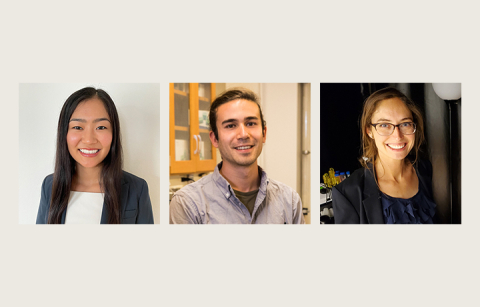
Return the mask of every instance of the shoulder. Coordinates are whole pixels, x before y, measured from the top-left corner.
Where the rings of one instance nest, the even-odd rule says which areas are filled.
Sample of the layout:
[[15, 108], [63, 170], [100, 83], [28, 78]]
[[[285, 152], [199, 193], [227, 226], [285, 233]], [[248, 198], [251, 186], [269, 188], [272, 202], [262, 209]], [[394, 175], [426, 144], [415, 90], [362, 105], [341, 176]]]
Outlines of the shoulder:
[[205, 215], [207, 211], [207, 203], [210, 201], [216, 202], [216, 196], [219, 192], [212, 177], [212, 174], [205, 176], [199, 180], [185, 186], [176, 192], [172, 197], [169, 208], [170, 224], [200, 224], [205, 223]]
[[341, 193], [345, 195], [351, 194], [351, 193], [355, 191], [362, 190], [364, 185], [365, 177], [365, 172], [367, 172], [372, 171], [364, 168], [360, 168], [356, 170], [355, 170], [350, 177], [346, 178], [346, 179], [336, 186], [333, 188], [335, 189]]
[[270, 196], [274, 195], [276, 197], [272, 198], [271, 197], [268, 199], [274, 199], [278, 200], [283, 199], [283, 203], [288, 203], [294, 205], [299, 202], [301, 198], [300, 197], [299, 195], [294, 189], [287, 185], [283, 183], [269, 178], [269, 182], [267, 186], [267, 194], [270, 194]]
[[213, 184], [213, 174], [210, 174], [203, 177], [199, 180], [195, 182], [189, 184], [185, 186], [176, 192], [175, 195], [176, 195], [189, 198], [195, 198], [194, 196], [199, 194], [202, 190], [208, 187]]
[[42, 189], [47, 189], [51, 190], [51, 189], [53, 182], [53, 174], [49, 174], [51, 175], [47, 175], [44, 179], [42, 185]]
[[50, 200], [52, 192], [53, 176], [53, 174], [49, 174], [51, 175], [46, 176], [43, 181], [42, 183], [41, 194], [40, 202], [37, 214], [36, 223], [37, 224], [47, 224], [48, 222], [48, 216], [50, 204]]
[[210, 199], [215, 199], [215, 195], [220, 193], [213, 179], [213, 174], [210, 174], [203, 177], [199, 180], [195, 182], [189, 184], [185, 186], [176, 192], [172, 197], [170, 204], [171, 207], [180, 206], [185, 206], [190, 207], [192, 211], [196, 212], [200, 210], [200, 211], [206, 208], [205, 200]]
[[215, 185], [212, 174], [209, 174], [197, 181], [189, 184], [177, 191], [172, 197], [170, 204], [170, 223], [176, 224], [179, 223], [183, 224], [186, 223], [203, 223], [201, 213], [202, 211], [204, 215], [206, 211], [206, 203], [210, 199], [215, 199], [215, 195], [219, 193], [219, 192]]
[[123, 171], [123, 183], [126, 183], [140, 186], [147, 185], [147, 182], [143, 179], [137, 176], [125, 171]]
[[269, 178], [269, 183], [267, 187], [267, 191], [268, 189], [273, 190], [284, 191], [293, 194], [298, 194], [294, 189], [287, 185], [281, 182]]

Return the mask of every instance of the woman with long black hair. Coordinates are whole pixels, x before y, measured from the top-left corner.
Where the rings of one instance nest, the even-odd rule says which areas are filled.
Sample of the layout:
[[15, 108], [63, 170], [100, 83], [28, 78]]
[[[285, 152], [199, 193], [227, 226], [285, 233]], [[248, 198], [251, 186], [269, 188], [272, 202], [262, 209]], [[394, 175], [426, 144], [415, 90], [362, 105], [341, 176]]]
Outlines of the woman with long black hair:
[[123, 158], [118, 114], [112, 98], [104, 90], [87, 87], [73, 93], [65, 102], [61, 111], [58, 124], [56, 157], [54, 173], [46, 177], [43, 182], [40, 204], [37, 216], [37, 224], [89, 223], [116, 224], [142, 224], [153, 223], [153, 213], [149, 195], [147, 183], [142, 179], [122, 170]]
[[393, 88], [386, 88], [375, 92], [366, 99], [361, 120], [361, 129], [363, 153], [360, 161], [364, 167], [357, 170], [343, 182], [333, 188], [333, 208], [335, 216], [335, 223], [344, 224], [430, 224], [435, 222], [436, 205], [433, 201], [432, 184], [432, 167], [429, 161], [419, 157], [421, 145], [424, 141], [424, 123], [422, 114], [413, 101], [399, 91]]

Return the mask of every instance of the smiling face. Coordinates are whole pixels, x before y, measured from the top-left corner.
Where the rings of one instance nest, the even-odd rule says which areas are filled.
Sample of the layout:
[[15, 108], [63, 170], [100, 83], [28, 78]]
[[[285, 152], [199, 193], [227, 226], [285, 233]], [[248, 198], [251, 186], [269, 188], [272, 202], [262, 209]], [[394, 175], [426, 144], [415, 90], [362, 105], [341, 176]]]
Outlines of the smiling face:
[[[368, 136], [374, 139], [377, 149], [379, 158], [382, 160], [390, 159], [397, 160], [402, 160], [407, 156], [414, 146], [415, 140], [415, 134], [407, 135], [402, 134], [397, 126], [390, 136], [380, 136], [373, 126], [369, 126], [366, 128]], [[376, 108], [372, 115], [371, 124], [381, 123], [388, 123], [396, 125], [407, 122], [413, 122], [413, 117], [410, 110], [400, 98], [389, 98], [378, 103]]]
[[210, 131], [210, 138], [214, 146], [219, 148], [223, 161], [223, 167], [242, 167], [256, 165], [258, 156], [261, 154], [263, 144], [266, 140], [266, 128], [263, 132], [258, 105], [252, 101], [241, 99], [237, 99], [221, 105], [217, 110], [217, 118], [216, 122], [218, 131], [218, 141], [215, 137], [214, 133]]
[[70, 118], [67, 136], [67, 145], [70, 154], [76, 162], [77, 167], [83, 167], [88, 168], [101, 167], [103, 161], [109, 152], [112, 141], [112, 128], [110, 119], [102, 101], [95, 97], [79, 103], [75, 110]]

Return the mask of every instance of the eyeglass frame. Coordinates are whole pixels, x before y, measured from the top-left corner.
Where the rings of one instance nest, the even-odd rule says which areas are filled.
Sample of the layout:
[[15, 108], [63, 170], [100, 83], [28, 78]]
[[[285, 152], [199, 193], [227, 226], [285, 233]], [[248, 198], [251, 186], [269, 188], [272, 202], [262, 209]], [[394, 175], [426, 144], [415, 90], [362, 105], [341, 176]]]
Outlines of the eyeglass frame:
[[[402, 134], [407, 135], [411, 135], [415, 134], [416, 130], [416, 125], [413, 121], [411, 122], [404, 122], [396, 125], [389, 123], [382, 123], [370, 124], [372, 127], [373, 125], [378, 134], [379, 133], [376, 126], [380, 124], [386, 124], [394, 126], [394, 128], [390, 134], [388, 135], [380, 135], [383, 136], [389, 136], [393, 134], [395, 130], [396, 127]], [[413, 132], [409, 134], [401, 132], [400, 128], [399, 126], [406, 123], [410, 123], [413, 124], [414, 128], [414, 130]]]

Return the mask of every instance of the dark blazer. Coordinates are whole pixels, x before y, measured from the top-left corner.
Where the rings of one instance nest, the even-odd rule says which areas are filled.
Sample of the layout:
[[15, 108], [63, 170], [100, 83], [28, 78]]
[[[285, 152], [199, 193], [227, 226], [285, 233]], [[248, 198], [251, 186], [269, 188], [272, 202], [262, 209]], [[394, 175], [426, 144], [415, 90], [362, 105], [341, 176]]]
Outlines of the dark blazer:
[[[381, 195], [375, 180], [372, 169], [361, 168], [357, 170], [349, 177], [338, 185], [333, 187], [332, 202], [334, 212], [335, 224], [384, 224], [384, 219], [381, 200]], [[424, 188], [428, 197], [433, 200], [432, 185], [432, 167], [430, 162], [425, 160], [420, 160], [415, 164], [415, 169], [420, 183]]]
[[[123, 175], [121, 189], [121, 224], [152, 224], [154, 223], [151, 203], [148, 190], [148, 186], [145, 180], [127, 172], [123, 171]], [[44, 179], [42, 186], [41, 198], [36, 221], [37, 224], [47, 224], [53, 180], [53, 173]], [[108, 220], [108, 215], [105, 204], [104, 202], [101, 220], [101, 224], [106, 224]], [[61, 223], [64, 224], [66, 215], [66, 209], [62, 216]]]

